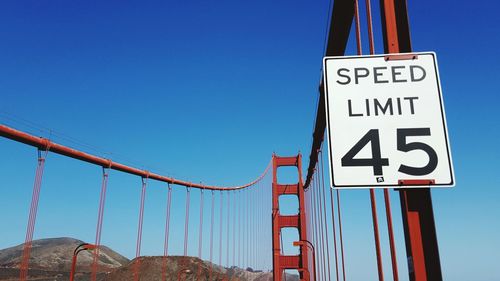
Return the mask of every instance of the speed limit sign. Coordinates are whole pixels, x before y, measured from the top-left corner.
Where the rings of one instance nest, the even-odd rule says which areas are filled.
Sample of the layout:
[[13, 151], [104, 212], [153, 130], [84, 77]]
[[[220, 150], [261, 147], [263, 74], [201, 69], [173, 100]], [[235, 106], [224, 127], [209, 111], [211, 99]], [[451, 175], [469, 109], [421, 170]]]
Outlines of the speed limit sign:
[[395, 187], [407, 182], [421, 183], [426, 186], [430, 183], [437, 186], [454, 186], [454, 177], [444, 110], [435, 52], [410, 54], [339, 57], [324, 57], [324, 79], [331, 182], [334, 188]]

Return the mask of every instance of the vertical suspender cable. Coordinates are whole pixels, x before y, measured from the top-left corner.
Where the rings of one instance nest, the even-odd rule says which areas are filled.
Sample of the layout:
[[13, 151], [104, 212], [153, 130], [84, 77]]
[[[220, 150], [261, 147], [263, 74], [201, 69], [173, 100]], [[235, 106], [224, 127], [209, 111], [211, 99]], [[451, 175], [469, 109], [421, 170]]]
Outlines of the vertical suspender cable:
[[260, 211], [256, 208], [255, 203], [257, 202], [256, 198], [258, 194], [260, 181], [255, 187], [253, 193], [251, 194], [253, 194], [251, 202], [253, 211], [252, 212], [252, 238], [253, 236], [251, 248], [252, 248], [252, 268], [257, 269], [257, 262], [256, 258], [257, 252], [257, 225], [256, 223], [258, 218], [259, 212]]
[[199, 230], [198, 249], [198, 258], [202, 259], [202, 248], [203, 238], [203, 219], [204, 199], [204, 194], [203, 189], [200, 189], [200, 203], [199, 222]]
[[145, 177], [147, 178], [142, 178], [142, 185], [141, 192], [140, 207], [139, 216], [138, 229], [136, 247], [136, 259], [134, 267], [134, 280], [137, 281], [139, 280], [140, 270], [140, 257], [142, 238], [143, 221], [144, 211], [144, 206], [146, 191], [147, 183], [147, 179], [149, 178]]
[[[198, 257], [201, 261], [202, 258], [202, 247], [203, 239], [202, 241], [203, 235], [202, 237], [203, 229], [203, 216], [204, 194], [203, 189], [200, 189], [200, 202], [199, 207], [200, 205], [199, 220], [199, 230], [198, 249]], [[200, 262], [198, 265], [197, 279], [199, 279], [201, 275], [202, 271], [202, 263]]]
[[230, 216], [231, 212], [230, 203], [231, 202], [230, 197], [231, 193], [229, 192], [227, 192], [227, 233], [226, 238], [227, 236], [226, 242], [227, 240], [226, 253], [226, 267], [230, 267], [229, 261], [230, 255]]
[[168, 251], [169, 241], [170, 215], [171, 205], [172, 189], [169, 183], [168, 186], [168, 194], [167, 199], [166, 214], [165, 231], [164, 250], [164, 254], [162, 268], [162, 281], [166, 281], [167, 279], [167, 261]]
[[[381, 254], [379, 236], [378, 224], [377, 215], [376, 204], [375, 193], [373, 189], [370, 189], [370, 196], [372, 213], [372, 217], [374, 230], [374, 234], [376, 250], [377, 265], [378, 271], [379, 281], [383, 281], [384, 279], [383, 274], [383, 270], [381, 258]], [[355, 0], [355, 13], [356, 33], [357, 51], [358, 55], [362, 55], [361, 38], [360, 24], [359, 9], [358, 0]], [[370, 46], [371, 48], [374, 46]]]
[[220, 208], [219, 213], [220, 211], [219, 224], [219, 260], [218, 265], [221, 266], [222, 266], [222, 249], [223, 223], [223, 194], [221, 190], [219, 194], [220, 204]]
[[398, 273], [398, 269], [396, 257], [394, 237], [393, 231], [392, 220], [390, 201], [389, 193], [387, 189], [384, 189], [384, 196], [386, 211], [387, 223], [388, 227], [388, 231], [390, 246], [391, 255], [391, 259], [393, 274], [393, 279], [394, 281], [398, 281], [399, 279]]
[[185, 222], [184, 241], [184, 256], [187, 256], [188, 252], [188, 240], [189, 222], [189, 218], [190, 198], [190, 187], [186, 188], [186, 203]]
[[373, 189], [370, 189], [370, 197], [372, 204], [371, 203], [372, 212], [372, 216], [373, 222], [374, 232], [376, 251], [379, 280], [382, 281], [384, 280], [383, 273], [380, 248], [379, 235], [378, 222], [377, 215], [375, 198], [375, 194]]
[[[268, 220], [270, 220], [272, 216], [269, 216], [271, 208], [268, 204], [267, 198], [265, 197], [266, 189], [264, 184], [261, 188], [259, 195], [259, 202], [261, 211], [260, 214], [259, 229], [263, 229], [268, 230], [260, 232], [260, 239], [265, 242], [260, 245], [259, 250], [260, 253], [266, 253], [268, 247], [273, 248], [269, 238], [273, 236], [272, 235], [267, 227], [270, 227]], [[272, 252], [267, 254], [264, 259], [260, 262], [260, 266], [264, 271], [267, 267], [272, 259]], [[270, 209], [266, 209], [269, 207]]]
[[[394, 281], [399, 281], [398, 273], [398, 269], [396, 257], [394, 238], [392, 220], [390, 201], [389, 192], [387, 189], [384, 189], [384, 197], [386, 209], [386, 213], [388, 230], [389, 240], [391, 255], [391, 260], [393, 273], [393, 277]], [[372, 56], [375, 52], [374, 47], [374, 40], [372, 24], [371, 4], [370, 0], [365, 0], [366, 6], [366, 10], [368, 30], [370, 53]]]
[[103, 217], [106, 195], [108, 179], [108, 169], [104, 168], [103, 167], [102, 180], [100, 195], [100, 201], [98, 209], [98, 217], [96, 229], [95, 245], [96, 245], [93, 255], [93, 259], [91, 277], [91, 281], [95, 281], [97, 277], [98, 268], [99, 264], [99, 254], [101, 242], [101, 238]]
[[339, 232], [341, 255], [342, 266], [343, 280], [344, 281], [346, 280], [345, 264], [344, 253], [343, 239], [342, 228], [341, 209], [340, 198], [340, 193], [338, 189], [336, 190], [337, 200], [337, 206], [339, 225]]
[[[334, 250], [335, 254], [335, 260], [336, 276], [336, 280], [339, 281], [339, 276], [338, 257], [337, 243], [336, 232], [335, 214], [334, 205], [333, 195], [333, 191], [334, 190], [330, 189], [330, 195], [332, 218], [333, 239]], [[345, 277], [344, 280], [345, 281]]]
[[37, 214], [40, 191], [44, 168], [45, 164], [45, 160], [48, 153], [48, 148], [44, 153], [38, 148], [38, 158], [34, 184], [33, 188], [31, 204], [29, 213], [29, 217], [27, 227], [25, 242], [23, 246], [23, 252], [21, 260], [20, 271], [20, 280], [24, 281], [27, 280], [32, 243]]
[[244, 250], [243, 251], [243, 267], [245, 270], [248, 266], [248, 255], [249, 251], [248, 242], [250, 237], [249, 233], [248, 216], [249, 215], [248, 210], [248, 199], [250, 195], [250, 191], [248, 187], [244, 190], [246, 191], [246, 195], [244, 198], [245, 202], [244, 209], [245, 207], [244, 224], [244, 232], [243, 230], [244, 236], [244, 242], [245, 242], [243, 246]]
[[209, 254], [210, 262], [209, 277], [209, 281], [211, 280], [213, 265], [212, 267], [213, 255], [213, 236], [214, 216], [214, 207], [215, 201], [214, 192], [212, 189], [211, 196], [212, 194], [211, 201], [211, 216], [210, 235], [210, 247]]
[[[315, 170], [313, 176], [314, 183], [312, 193], [314, 220], [314, 225], [313, 229], [315, 230], [315, 249], [318, 249], [315, 251], [316, 261], [320, 260], [319, 259], [319, 253], [321, 250], [319, 235], [318, 223], [317, 204], [316, 193], [317, 185], [316, 172], [317, 170], [315, 166]], [[317, 271], [317, 275], [321, 281], [322, 278], [321, 265], [320, 261], [316, 263]]]
[[[322, 194], [321, 196], [323, 200], [323, 210], [324, 220], [325, 230], [326, 242], [325, 246], [326, 250], [327, 266], [328, 276], [328, 280], [331, 280], [330, 264], [329, 241], [328, 236], [327, 217], [327, 213], [326, 209], [327, 209], [326, 205], [325, 194], [325, 189], [324, 170], [323, 161], [320, 162], [320, 166], [321, 179], [322, 189], [321, 187]], [[321, 149], [319, 154], [323, 155]]]
[[251, 187], [247, 189], [246, 206], [246, 214], [247, 214], [245, 223], [246, 225], [246, 252], [246, 256], [245, 269], [249, 267], [250, 267], [249, 261], [250, 253], [250, 205]]
[[232, 255], [233, 257], [232, 262], [232, 266], [235, 266], [236, 264], [236, 222], [236, 211], [237, 207], [236, 203], [237, 195], [235, 191], [233, 194], [233, 211], [232, 209], [233, 217], [233, 236]]
[[245, 214], [244, 199], [244, 190], [240, 190], [240, 204], [239, 221], [238, 225], [239, 225], [239, 247], [238, 253], [239, 267], [243, 269], [244, 256], [243, 252], [245, 243], [244, 238], [245, 238], [244, 231], [244, 218]]
[[317, 168], [316, 173], [316, 191], [315, 189], [316, 198], [318, 221], [318, 239], [319, 239], [318, 243], [320, 246], [320, 259], [322, 275], [322, 280], [327, 280], [326, 272], [325, 255], [325, 249], [324, 232], [323, 227], [322, 208], [320, 188], [321, 186], [319, 173], [319, 165], [315, 168]]
[[[315, 232], [314, 217], [313, 196], [313, 189], [314, 183], [314, 179], [312, 176], [311, 181], [311, 182], [309, 186], [309, 191], [310, 189], [309, 195], [310, 215], [311, 219], [310, 220], [310, 228], [311, 236], [310, 240], [314, 246], [315, 247], [316, 247]], [[317, 266], [316, 265], [314, 269], [316, 273], [317, 272], [316, 269]], [[316, 256], [316, 251], [313, 252], [314, 256]]]
[[252, 206], [252, 235], [252, 242], [251, 246], [252, 252], [252, 268], [257, 269], [256, 258], [256, 248], [257, 242], [256, 244], [257, 239], [256, 224], [258, 214], [258, 210], [255, 207], [256, 198], [260, 181], [255, 187], [252, 194], [251, 204]]
[[325, 242], [323, 224], [323, 209], [321, 197], [321, 185], [320, 172], [321, 166], [320, 168], [318, 164], [317, 177], [317, 197], [319, 208], [318, 212], [319, 214], [319, 218], [321, 238], [321, 248], [322, 264], [323, 276], [324, 280], [327, 280], [326, 268], [325, 253]]
[[[331, 207], [332, 223], [333, 237], [333, 241], [335, 256], [336, 280], [338, 281], [339, 279], [338, 255], [337, 245], [335, 216], [333, 191], [330, 187], [329, 192], [330, 190], [330, 201]], [[345, 281], [344, 261], [343, 256], [343, 246], [341, 230], [340, 213], [340, 208], [338, 204], [339, 222], [339, 226], [340, 238], [342, 258], [343, 278], [344, 281]], [[320, 153], [319, 160], [322, 167], [324, 167], [324, 162], [323, 153], [321, 150]], [[322, 173], [323, 185], [324, 183], [324, 174], [322, 169]], [[338, 195], [338, 191], [337, 189], [337, 193]], [[339, 203], [339, 201], [336, 202]], [[326, 196], [325, 194], [324, 197]]]
[[242, 259], [242, 250], [243, 238], [242, 240], [243, 234], [242, 230], [243, 220], [243, 211], [245, 210], [243, 204], [243, 196], [241, 190], [239, 192], [240, 196], [239, 201], [240, 201], [238, 211], [239, 209], [238, 216], [238, 265], [241, 269], [243, 266], [241, 265]]

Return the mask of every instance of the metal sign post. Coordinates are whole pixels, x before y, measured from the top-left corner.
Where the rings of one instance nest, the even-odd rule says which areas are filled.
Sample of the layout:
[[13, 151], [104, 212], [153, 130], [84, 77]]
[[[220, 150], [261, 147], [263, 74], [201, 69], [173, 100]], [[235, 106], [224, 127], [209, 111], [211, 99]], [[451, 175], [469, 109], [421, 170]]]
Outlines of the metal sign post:
[[[409, 279], [412, 281], [442, 281], [442, 276], [437, 239], [434, 219], [430, 189], [400, 189], [400, 197], [409, 271]], [[385, 53], [398, 53], [411, 52], [411, 44], [407, 8], [405, 0], [381, 0], [381, 15], [383, 28], [384, 44]]]

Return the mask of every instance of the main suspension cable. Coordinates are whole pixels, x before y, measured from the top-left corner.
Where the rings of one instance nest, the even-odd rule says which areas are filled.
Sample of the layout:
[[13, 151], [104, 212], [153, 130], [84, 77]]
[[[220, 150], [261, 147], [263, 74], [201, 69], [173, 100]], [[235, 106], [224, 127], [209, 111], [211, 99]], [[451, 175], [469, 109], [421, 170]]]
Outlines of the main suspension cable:
[[210, 185], [206, 185], [199, 183], [190, 182], [181, 180], [171, 177], [164, 176], [139, 169], [104, 158], [87, 153], [53, 142], [48, 139], [41, 137], [37, 137], [29, 134], [9, 127], [4, 125], [0, 125], [0, 136], [48, 151], [93, 164], [101, 166], [105, 168], [111, 169], [131, 174], [142, 177], [147, 177], [151, 180], [155, 180], [165, 182], [176, 185], [192, 188], [212, 190], [234, 190], [247, 188], [260, 181], [268, 172], [271, 166], [271, 160], [268, 164], [266, 168], [259, 177], [249, 183], [243, 185], [226, 187]]

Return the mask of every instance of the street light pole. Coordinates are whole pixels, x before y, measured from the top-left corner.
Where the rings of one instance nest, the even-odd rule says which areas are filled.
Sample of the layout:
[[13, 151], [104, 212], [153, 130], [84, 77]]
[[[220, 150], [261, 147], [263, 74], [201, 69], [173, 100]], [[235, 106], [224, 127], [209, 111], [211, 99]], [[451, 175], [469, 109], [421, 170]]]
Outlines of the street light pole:
[[74, 277], [76, 269], [77, 258], [78, 254], [82, 251], [89, 250], [93, 250], [97, 247], [95, 245], [86, 243], [83, 243], [81, 244], [75, 248], [74, 253], [72, 259], [72, 264], [70, 274], [70, 281], [74, 281]]
[[316, 270], [315, 253], [315, 249], [313, 245], [310, 241], [306, 240], [302, 240], [298, 241], [294, 241], [293, 244], [295, 246], [308, 246], [311, 248], [312, 254], [313, 270], [314, 281], [316, 281]]

